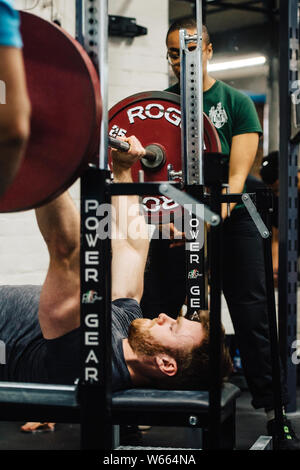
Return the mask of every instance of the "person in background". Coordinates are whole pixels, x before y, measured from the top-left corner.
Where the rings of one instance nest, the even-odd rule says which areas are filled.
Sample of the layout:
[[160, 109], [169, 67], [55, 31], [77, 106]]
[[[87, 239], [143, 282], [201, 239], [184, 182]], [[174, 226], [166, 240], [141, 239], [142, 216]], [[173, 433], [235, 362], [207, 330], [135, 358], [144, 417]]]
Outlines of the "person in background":
[[17, 173], [23, 157], [30, 130], [30, 116], [31, 108], [27, 90], [22, 51], [22, 41], [19, 28], [20, 24], [19, 15], [17, 11], [13, 9], [13, 2], [10, 0], [0, 0], [0, 197], [4, 194], [6, 190], [13, 181]]
[[[248, 212], [243, 204], [230, 204], [230, 215], [227, 214], [227, 205], [223, 204], [222, 210], [223, 226], [223, 266], [222, 277], [223, 291], [234, 328], [238, 348], [240, 352], [244, 374], [252, 397], [252, 404], [255, 409], [264, 408], [266, 413], [267, 433], [275, 439], [280, 439], [281, 431], [276, 428], [273, 400], [271, 358], [267, 309], [267, 298], [262, 240]], [[208, 63], [213, 57], [213, 47], [207, 27], [203, 25], [202, 59], [203, 69], [203, 109], [217, 130], [221, 143], [223, 155], [227, 155], [228, 173], [228, 182], [231, 194], [247, 192], [246, 179], [253, 165], [262, 131], [254, 104], [249, 97], [221, 81], [213, 78], [208, 72]], [[165, 312], [176, 315], [184, 302], [186, 294], [186, 279], [184, 245], [170, 249], [166, 241], [164, 246], [159, 246], [159, 240], [154, 240], [150, 247], [150, 255], [147, 269], [145, 273], [145, 285], [144, 296], [141, 303], [144, 315], [155, 315], [157, 309], [163, 307]], [[197, 24], [194, 18], [186, 18], [173, 22], [166, 35], [167, 58], [178, 82], [165, 91], [180, 95], [180, 50], [179, 31], [184, 28], [190, 36], [197, 34]], [[284, 415], [284, 439], [280, 440], [280, 449], [300, 449], [300, 441], [294, 433], [290, 422]], [[282, 373], [282, 393], [284, 406], [288, 403], [286, 383]], [[157, 299], [156, 289], [160, 289], [160, 305], [155, 305], [151, 299]], [[192, 42], [187, 46], [191, 50], [198, 46]], [[167, 269], [167, 263], [173, 268]]]

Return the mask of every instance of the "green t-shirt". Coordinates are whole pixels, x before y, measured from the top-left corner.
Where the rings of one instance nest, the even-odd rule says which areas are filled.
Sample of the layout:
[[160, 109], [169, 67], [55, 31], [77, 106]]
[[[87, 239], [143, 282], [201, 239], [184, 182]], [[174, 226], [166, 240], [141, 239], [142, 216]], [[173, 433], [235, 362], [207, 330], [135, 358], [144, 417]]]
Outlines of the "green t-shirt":
[[[229, 156], [233, 137], [237, 135], [256, 132], [262, 135], [262, 130], [258, 116], [253, 101], [246, 95], [221, 81], [217, 80], [211, 88], [203, 93], [203, 110], [210, 119], [217, 131], [221, 142], [222, 149], [222, 153]], [[164, 91], [180, 94], [180, 85], [178, 83]], [[242, 207], [239, 203], [235, 208]], [[243, 192], [246, 192], [246, 187], [244, 187]]]
[[[229, 155], [233, 136], [237, 135], [256, 132], [262, 135], [262, 130], [256, 110], [253, 101], [246, 95], [221, 81], [216, 81], [211, 88], [203, 93], [203, 110], [216, 128], [221, 142], [222, 150], [223, 154]], [[176, 94], [180, 94], [180, 85], [179, 82], [165, 91], [171, 92]]]

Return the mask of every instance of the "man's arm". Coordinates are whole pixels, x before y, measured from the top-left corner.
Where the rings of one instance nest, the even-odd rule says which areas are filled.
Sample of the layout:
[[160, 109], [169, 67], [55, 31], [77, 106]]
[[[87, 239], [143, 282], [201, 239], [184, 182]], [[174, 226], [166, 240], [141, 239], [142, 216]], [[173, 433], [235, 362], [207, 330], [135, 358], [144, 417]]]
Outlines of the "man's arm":
[[[229, 177], [228, 182], [230, 190], [230, 193], [241, 193], [248, 175], [254, 162], [257, 151], [259, 139], [259, 135], [256, 133], [248, 133], [239, 135], [233, 137], [232, 141], [229, 164]], [[222, 204], [222, 218], [225, 219], [227, 215], [227, 204]], [[237, 203], [230, 203], [230, 210], [232, 210]]]
[[[76, 328], [80, 325], [80, 218], [77, 208], [68, 193], [65, 193], [50, 203], [36, 210], [37, 221], [41, 232], [48, 248], [50, 259], [47, 276], [42, 288], [39, 309], [39, 320], [43, 336], [47, 339], [52, 339], [63, 335]], [[130, 297], [139, 301], [142, 295], [144, 270], [148, 251], [147, 227], [143, 216], [137, 216], [129, 214], [126, 208], [133, 209], [138, 200], [137, 196], [112, 197], [112, 203], [116, 211], [115, 232], [123, 234], [124, 239], [112, 239], [112, 298]], [[113, 159], [114, 181], [119, 182], [132, 182], [130, 166], [144, 155], [145, 151], [135, 137], [126, 139], [131, 145], [130, 152], [126, 153], [113, 152]], [[140, 224], [140, 231], [143, 235], [136, 238], [130, 230], [132, 222]]]
[[39, 320], [43, 336], [48, 339], [56, 338], [76, 328], [80, 325], [80, 218], [79, 213], [70, 195], [66, 192], [50, 203], [35, 210], [39, 228], [48, 248], [50, 260], [47, 275], [43, 285], [40, 299], [39, 312]]
[[[149, 247], [149, 241], [148, 228], [146, 224], [144, 215], [140, 213], [139, 200], [139, 196], [114, 196], [112, 199], [112, 205], [115, 211], [116, 216], [115, 223], [115, 236], [112, 240], [112, 300], [119, 298], [132, 298], [140, 302], [143, 293], [144, 273]], [[114, 181], [128, 183], [132, 182], [131, 165], [144, 156], [145, 151], [138, 140], [134, 137], [130, 137], [121, 139], [130, 143], [130, 154], [112, 151]]]
[[0, 75], [1, 85], [5, 92], [5, 100], [6, 104], [0, 104], [0, 197], [12, 182], [18, 170], [25, 150], [25, 146], [29, 135], [30, 119], [30, 104], [27, 92], [25, 76], [22, 53], [21, 50], [13, 47], [0, 46]]

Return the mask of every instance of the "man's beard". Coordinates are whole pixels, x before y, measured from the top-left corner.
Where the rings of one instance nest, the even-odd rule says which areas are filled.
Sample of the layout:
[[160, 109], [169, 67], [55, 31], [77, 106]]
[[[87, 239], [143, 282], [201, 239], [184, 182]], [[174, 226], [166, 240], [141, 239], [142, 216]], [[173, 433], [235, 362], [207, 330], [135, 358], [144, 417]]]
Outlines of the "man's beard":
[[[138, 355], [154, 356], [156, 354], [170, 352], [167, 348], [155, 341], [152, 336], [149, 328], [150, 324], [148, 319], [140, 318], [142, 319], [137, 319], [132, 322], [129, 328], [128, 339], [129, 344], [134, 352]], [[156, 322], [153, 319], [152, 322]]]

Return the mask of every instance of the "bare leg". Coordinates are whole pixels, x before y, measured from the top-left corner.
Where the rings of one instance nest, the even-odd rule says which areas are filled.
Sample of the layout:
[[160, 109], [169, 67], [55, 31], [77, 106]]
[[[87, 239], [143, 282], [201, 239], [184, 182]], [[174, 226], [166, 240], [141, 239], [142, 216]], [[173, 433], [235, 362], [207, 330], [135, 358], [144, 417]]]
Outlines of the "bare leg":
[[18, 49], [11, 47], [0, 46], [0, 71], [1, 87], [5, 86], [5, 98], [6, 104], [0, 104], [0, 197], [12, 182], [17, 173], [22, 159], [29, 134], [30, 118], [30, 104], [27, 92], [22, 52]]

